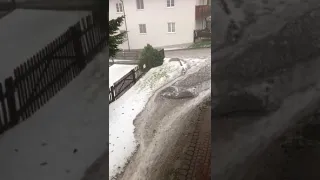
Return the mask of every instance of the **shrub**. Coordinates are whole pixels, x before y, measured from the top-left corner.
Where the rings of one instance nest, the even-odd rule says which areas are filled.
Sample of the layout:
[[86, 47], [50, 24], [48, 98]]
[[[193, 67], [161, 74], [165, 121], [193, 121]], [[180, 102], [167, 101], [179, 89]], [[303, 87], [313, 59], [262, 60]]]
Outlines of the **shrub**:
[[163, 50], [159, 51], [151, 46], [150, 44], [147, 44], [147, 46], [145, 46], [140, 55], [140, 59], [139, 66], [142, 68], [144, 64], [146, 66], [146, 70], [148, 70], [154, 67], [156, 67], [162, 65], [164, 60], [164, 52]]

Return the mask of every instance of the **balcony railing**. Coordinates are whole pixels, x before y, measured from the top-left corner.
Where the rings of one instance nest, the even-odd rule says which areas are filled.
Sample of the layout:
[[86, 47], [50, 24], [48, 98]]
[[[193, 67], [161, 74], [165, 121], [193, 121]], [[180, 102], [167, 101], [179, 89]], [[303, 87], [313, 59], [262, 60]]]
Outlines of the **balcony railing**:
[[196, 19], [200, 19], [207, 18], [205, 17], [211, 16], [211, 5], [198, 5], [196, 6], [195, 7], [195, 17]]

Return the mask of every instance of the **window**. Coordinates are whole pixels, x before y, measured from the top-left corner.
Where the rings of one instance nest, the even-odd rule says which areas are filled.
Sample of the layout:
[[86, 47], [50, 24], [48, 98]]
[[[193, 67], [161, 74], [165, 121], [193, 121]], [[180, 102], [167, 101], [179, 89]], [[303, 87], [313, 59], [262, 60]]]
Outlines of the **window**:
[[119, 14], [119, 12], [123, 12], [123, 7], [122, 3], [116, 3], [116, 10]]
[[137, 8], [137, 9], [141, 9], [139, 10], [144, 9], [144, 1], [142, 0], [136, 0]]
[[173, 22], [169, 22], [168, 25], [168, 32], [170, 33], [174, 33], [175, 31], [175, 23]]
[[174, 7], [174, 0], [167, 0], [167, 7]]
[[146, 34], [146, 24], [139, 24], [139, 30], [141, 34]]

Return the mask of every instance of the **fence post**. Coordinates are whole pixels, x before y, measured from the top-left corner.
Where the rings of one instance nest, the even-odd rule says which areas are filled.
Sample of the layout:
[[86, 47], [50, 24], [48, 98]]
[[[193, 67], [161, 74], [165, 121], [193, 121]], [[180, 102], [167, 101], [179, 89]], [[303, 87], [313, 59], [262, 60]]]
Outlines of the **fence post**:
[[[2, 85], [0, 82], [0, 105], [2, 108], [0, 110], [2, 110], [3, 119], [1, 122], [1, 120], [2, 119], [0, 115], [0, 135], [5, 129], [5, 125], [6, 126], [8, 122], [7, 121], [7, 117], [5, 105], [5, 99], [2, 87]], [[3, 120], [3, 124], [2, 122]]]
[[11, 127], [17, 124], [19, 120], [19, 118], [16, 106], [15, 90], [14, 86], [14, 82], [12, 77], [10, 77], [5, 80], [5, 87], [6, 91], [5, 93], [7, 100], [8, 109], [9, 113], [9, 127]]
[[136, 75], [135, 71], [136, 72], [133, 68], [132, 70], [133, 82], [136, 83], [136, 78], [135, 73]]
[[80, 69], [80, 70], [84, 69], [86, 65], [84, 52], [83, 51], [81, 39], [81, 31], [80, 24], [77, 24], [71, 27], [71, 32], [73, 44], [75, 52], [77, 63], [78, 61], [78, 65]]
[[112, 102], [115, 101], [114, 87], [112, 85], [110, 89], [111, 89], [111, 92]]
[[16, 0], [13, 0], [11, 1], [15, 9], [16, 7], [17, 9], [17, 5]]

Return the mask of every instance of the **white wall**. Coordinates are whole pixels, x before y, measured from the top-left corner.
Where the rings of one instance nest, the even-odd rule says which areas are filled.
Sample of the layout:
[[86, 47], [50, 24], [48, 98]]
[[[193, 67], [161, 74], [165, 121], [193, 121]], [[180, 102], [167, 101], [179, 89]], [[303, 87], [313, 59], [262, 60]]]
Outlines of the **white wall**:
[[[140, 49], [144, 47], [148, 43], [155, 47], [169, 46], [178, 44], [193, 43], [193, 31], [195, 28], [195, 10], [196, 0], [175, 0], [175, 7], [171, 8], [166, 8], [166, 0], [144, 0], [144, 10], [137, 10], [136, 5], [136, 0], [124, 0], [125, 11], [127, 18], [128, 35], [131, 49]], [[110, 0], [109, 7], [109, 11], [110, 19], [117, 17], [123, 15], [116, 12], [116, 5], [115, 5], [118, 0]], [[167, 22], [176, 22], [176, 33], [167, 33]], [[143, 35], [139, 34], [139, 24], [146, 24], [147, 34]], [[120, 47], [124, 49], [128, 49], [127, 41]], [[121, 29], [125, 29], [123, 24]]]
[[212, 1], [210, 0], [196, 0], [196, 5], [207, 5], [208, 1]]

